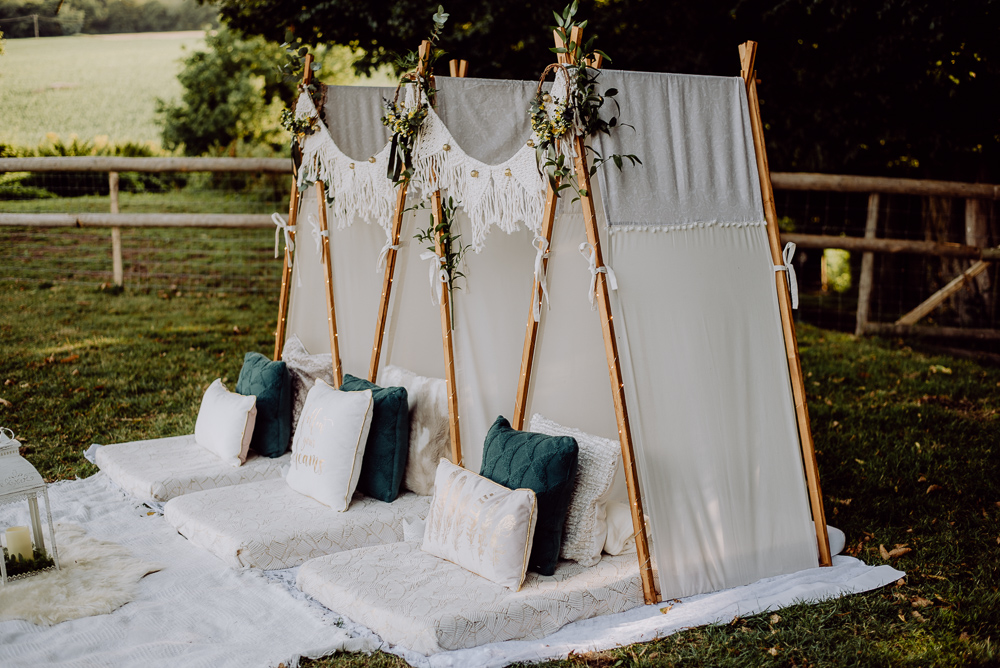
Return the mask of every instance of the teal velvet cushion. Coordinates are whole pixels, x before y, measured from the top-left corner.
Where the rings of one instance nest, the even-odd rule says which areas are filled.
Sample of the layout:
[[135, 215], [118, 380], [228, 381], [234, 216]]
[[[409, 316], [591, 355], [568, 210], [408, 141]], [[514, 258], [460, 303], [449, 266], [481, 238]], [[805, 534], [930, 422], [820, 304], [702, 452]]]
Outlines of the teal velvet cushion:
[[344, 391], [372, 390], [374, 403], [371, 426], [362, 463], [360, 478], [357, 490], [370, 497], [386, 502], [392, 502], [397, 498], [402, 482], [409, 452], [410, 423], [406, 388], [400, 387], [382, 388], [366, 380], [346, 374], [340, 389]]
[[284, 361], [273, 361], [258, 352], [248, 352], [245, 356], [236, 387], [236, 392], [245, 396], [256, 395], [257, 416], [249, 448], [263, 456], [274, 458], [281, 456], [287, 451], [290, 443], [292, 411], [291, 390], [291, 379]]
[[511, 489], [528, 488], [536, 492], [538, 515], [531, 554], [529, 558], [529, 569], [544, 575], [553, 575], [558, 561], [567, 509], [572, 496], [578, 457], [578, 444], [574, 438], [563, 436], [556, 437], [514, 430], [506, 419], [500, 415], [491, 427], [486, 437], [480, 475]]

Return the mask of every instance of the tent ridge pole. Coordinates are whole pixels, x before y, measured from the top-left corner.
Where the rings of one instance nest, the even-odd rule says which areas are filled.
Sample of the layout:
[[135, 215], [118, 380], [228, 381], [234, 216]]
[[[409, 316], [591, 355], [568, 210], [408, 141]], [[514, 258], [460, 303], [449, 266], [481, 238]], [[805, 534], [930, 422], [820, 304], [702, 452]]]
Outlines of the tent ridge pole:
[[331, 349], [334, 385], [339, 388], [343, 381], [340, 355], [332, 277], [332, 264], [330, 248], [330, 235], [328, 225], [326, 205], [325, 186], [322, 181], [317, 181], [316, 185], [320, 223], [320, 232], [322, 236], [322, 258], [326, 291], [326, 299], [328, 315], [328, 325]]
[[[818, 543], [820, 566], [832, 565], [816, 455], [811, 430], [802, 371], [792, 313], [789, 287], [782, 272], [775, 272], [776, 285], [784, 342], [795, 409], [802, 458], [810, 504]], [[755, 61], [757, 44], [751, 40], [739, 46], [741, 65], [741, 75], [746, 84], [751, 125], [772, 262], [776, 265], [783, 265], [775, 205], [763, 134], [763, 127], [756, 85]]]
[[[293, 253], [286, 244], [284, 251], [281, 284], [279, 296], [279, 310], [275, 334], [275, 350], [273, 360], [280, 361], [287, 330], [287, 320], [290, 292], [290, 281], [293, 258]], [[288, 237], [294, 244], [295, 230], [299, 204], [299, 195], [297, 179], [293, 163], [292, 187], [290, 194], [289, 215], [287, 225], [291, 228], [288, 232]], [[308, 85], [311, 80], [311, 66], [313, 58], [311, 54], [307, 54], [304, 62], [303, 85]]]

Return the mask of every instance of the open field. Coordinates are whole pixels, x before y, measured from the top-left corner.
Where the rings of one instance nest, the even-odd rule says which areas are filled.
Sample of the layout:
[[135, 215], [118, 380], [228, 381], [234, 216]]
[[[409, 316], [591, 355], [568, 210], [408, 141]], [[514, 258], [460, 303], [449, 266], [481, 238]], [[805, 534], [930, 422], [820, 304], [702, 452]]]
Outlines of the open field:
[[[864, 339], [802, 325], [798, 326], [811, 413], [829, 522], [847, 532], [848, 552], [869, 563], [882, 563], [881, 550], [905, 546], [911, 551], [890, 561], [908, 575], [902, 584], [874, 592], [687, 631], [657, 642], [545, 664], [549, 666], [658, 666], [997, 665], [1000, 624], [1000, 470], [1000, 369], [970, 361], [925, 354], [896, 340]], [[191, 432], [204, 387], [216, 376], [236, 380], [244, 351], [272, 352], [277, 290], [257, 295], [237, 295], [218, 288], [164, 293], [114, 292], [62, 284], [49, 288], [3, 283], [0, 294], [0, 424], [12, 428], [24, 445], [24, 453], [50, 481], [95, 473], [81, 455], [90, 442], [111, 442]], [[390, 654], [334, 656], [306, 666], [403, 666], [403, 662]]]
[[179, 98], [182, 89], [176, 78], [184, 55], [204, 44], [203, 32], [187, 32], [114, 35], [83, 35], [29, 39], [6, 40], [6, 53], [0, 61], [0, 142], [22, 146], [37, 146], [50, 131], [67, 140], [73, 133], [86, 141], [105, 134], [113, 142], [159, 142], [159, 129], [154, 122], [154, 105], [157, 97], [169, 100]]

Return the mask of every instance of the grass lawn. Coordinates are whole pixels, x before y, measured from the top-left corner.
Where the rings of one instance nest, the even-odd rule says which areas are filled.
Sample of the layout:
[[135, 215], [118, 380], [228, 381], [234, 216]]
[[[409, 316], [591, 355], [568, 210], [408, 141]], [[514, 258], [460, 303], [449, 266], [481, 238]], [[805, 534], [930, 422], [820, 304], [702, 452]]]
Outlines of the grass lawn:
[[[548, 666], [658, 666], [997, 665], [1000, 624], [1000, 369], [969, 361], [925, 354], [898, 340], [865, 339], [803, 325], [798, 328], [828, 519], [847, 533], [847, 552], [872, 565], [888, 561], [908, 574], [898, 585], [817, 605], [801, 605], [716, 626], [693, 629], [658, 641], [544, 664]], [[245, 351], [273, 352], [276, 294], [238, 295], [213, 291], [149, 294], [128, 290], [122, 294], [62, 284], [46, 289], [0, 282], [0, 425], [14, 429], [26, 455], [49, 481], [89, 475], [97, 471], [81, 457], [87, 445], [187, 433], [193, 429], [203, 389], [216, 376], [235, 382]], [[404, 666], [394, 655], [336, 655], [304, 666]]]
[[4, 55], [0, 60], [0, 142], [22, 146], [36, 146], [45, 139], [48, 132], [58, 133], [64, 140], [75, 134], [85, 141], [105, 134], [114, 142], [159, 142], [160, 132], [154, 121], [155, 99], [173, 100], [180, 97], [182, 89], [176, 78], [182, 67], [181, 58], [204, 45], [203, 32], [186, 32], [113, 35], [84, 35], [7, 40]]

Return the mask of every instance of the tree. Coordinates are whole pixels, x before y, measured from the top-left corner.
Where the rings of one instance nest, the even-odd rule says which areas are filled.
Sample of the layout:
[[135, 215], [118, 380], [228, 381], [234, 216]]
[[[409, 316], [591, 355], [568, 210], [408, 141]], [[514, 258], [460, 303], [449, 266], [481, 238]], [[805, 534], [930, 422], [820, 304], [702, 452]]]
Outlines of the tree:
[[164, 146], [171, 150], [181, 147], [186, 155], [200, 155], [235, 147], [237, 142], [269, 145], [278, 150], [285, 142], [278, 124], [279, 110], [294, 97], [294, 86], [282, 79], [276, 65], [284, 58], [284, 50], [260, 37], [242, 39], [232, 30], [221, 30], [206, 39], [207, 51], [197, 51], [187, 58], [183, 69], [178, 78], [184, 89], [180, 103], [171, 104], [158, 99], [157, 108]]
[[[750, 38], [760, 42], [758, 69], [771, 168], [975, 180], [1000, 181], [1000, 111], [991, 98], [1000, 83], [1000, 45], [996, 39], [998, 0], [937, 1], [933, 0], [625, 0], [581, 0], [580, 16], [591, 19], [586, 32], [599, 35], [598, 46], [613, 57], [613, 68], [728, 75], [739, 72], [735, 45]], [[393, 54], [413, 50], [427, 31], [439, 0], [322, 0], [308, 4], [291, 0], [217, 0], [224, 21], [246, 32], [280, 42], [289, 28], [306, 44], [348, 44], [365, 50], [357, 65], [363, 71], [393, 61]], [[456, 0], [445, 6], [452, 18], [440, 44], [446, 51], [470, 61], [473, 75], [533, 79], [550, 60], [552, 10], [561, 9], [564, 0]]]

